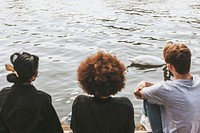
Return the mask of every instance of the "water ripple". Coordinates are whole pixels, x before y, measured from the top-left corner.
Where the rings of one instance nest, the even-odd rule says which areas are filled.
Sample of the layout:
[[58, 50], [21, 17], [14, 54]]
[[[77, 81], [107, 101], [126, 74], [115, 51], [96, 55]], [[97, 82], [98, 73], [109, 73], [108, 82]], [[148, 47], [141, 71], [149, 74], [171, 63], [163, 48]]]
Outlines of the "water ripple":
[[[5, 78], [7, 74], [3, 67], [5, 63], [9, 63], [9, 56], [14, 52], [19, 52], [26, 51], [40, 56], [40, 74], [35, 83], [38, 89], [42, 89], [52, 95], [54, 105], [59, 115], [62, 116], [71, 111], [71, 104], [76, 96], [83, 93], [78, 84], [76, 74], [77, 68], [80, 62], [88, 56], [100, 50], [106, 51], [116, 55], [127, 66], [131, 65], [129, 59], [141, 55], [153, 55], [158, 57], [162, 57], [162, 49], [164, 44], [168, 41], [180, 41], [187, 44], [193, 53], [192, 69], [192, 73], [200, 73], [199, 67], [200, 63], [200, 48], [198, 47], [200, 42], [200, 25], [199, 13], [200, 7], [199, 0], [118, 0], [50, 0], [46, 1], [36, 0], [30, 0], [26, 1], [22, 0], [1, 0], [0, 32], [1, 55], [0, 64], [0, 84], [2, 89], [5, 86], [10, 85]], [[133, 103], [135, 107], [136, 116], [140, 116], [141, 112], [141, 102], [132, 96], [132, 89], [142, 80], [153, 80], [153, 82], [164, 80], [163, 72], [162, 68], [140, 69], [136, 66], [128, 67], [126, 88], [116, 96], [127, 96]]]

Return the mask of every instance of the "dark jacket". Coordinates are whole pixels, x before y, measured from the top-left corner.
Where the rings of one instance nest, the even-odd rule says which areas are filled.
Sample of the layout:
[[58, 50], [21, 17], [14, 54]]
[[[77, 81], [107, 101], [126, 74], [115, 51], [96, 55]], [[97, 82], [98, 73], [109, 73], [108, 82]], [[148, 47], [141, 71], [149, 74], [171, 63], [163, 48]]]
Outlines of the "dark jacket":
[[14, 85], [11, 87], [5, 88], [1, 90], [0, 95], [0, 112], [2, 117], [5, 121], [5, 122], [9, 127], [12, 131], [14, 133], [63, 133], [63, 131], [58, 117], [55, 110], [54, 109], [51, 102], [51, 96], [46, 93], [42, 91], [38, 91], [33, 85]]
[[0, 114], [0, 133], [11, 133], [11, 131], [3, 120]]

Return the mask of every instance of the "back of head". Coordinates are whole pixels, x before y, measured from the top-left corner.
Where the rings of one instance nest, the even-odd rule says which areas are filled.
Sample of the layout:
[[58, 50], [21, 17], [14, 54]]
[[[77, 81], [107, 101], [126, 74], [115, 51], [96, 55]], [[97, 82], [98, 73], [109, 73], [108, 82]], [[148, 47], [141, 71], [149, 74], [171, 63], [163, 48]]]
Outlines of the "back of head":
[[82, 62], [81, 63], [77, 71], [78, 79], [79, 83], [82, 88], [86, 93], [100, 97], [105, 96], [113, 95], [120, 91], [124, 87], [125, 83], [125, 76], [124, 76], [126, 68], [125, 68], [124, 64], [119, 61], [116, 57], [108, 53], [103, 52], [99, 52], [87, 58], [87, 59]]
[[38, 67], [39, 59], [37, 56], [29, 54], [30, 53], [23, 52], [22, 54], [18, 53], [15, 53], [11, 55], [10, 60], [13, 65], [13, 67], [15, 71], [15, 73], [8, 74], [7, 79], [9, 82], [14, 83], [20, 84], [28, 82], [31, 82], [31, 78], [36, 75], [37, 75], [37, 71]]
[[170, 42], [166, 44], [163, 50], [163, 56], [165, 60], [166, 63], [169, 63], [173, 65], [177, 73], [178, 72], [180, 74], [185, 74], [189, 73], [191, 64], [191, 52], [188, 47], [184, 44], [180, 43], [174, 43]]

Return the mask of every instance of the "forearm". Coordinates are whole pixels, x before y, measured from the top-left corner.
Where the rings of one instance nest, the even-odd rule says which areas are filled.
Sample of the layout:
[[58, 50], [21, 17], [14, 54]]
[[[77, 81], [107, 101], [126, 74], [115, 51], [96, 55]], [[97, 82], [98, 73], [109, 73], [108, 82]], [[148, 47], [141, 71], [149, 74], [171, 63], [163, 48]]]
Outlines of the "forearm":
[[135, 95], [137, 99], [144, 99], [145, 98], [144, 95], [143, 90], [142, 92], [143, 88], [148, 87], [153, 85], [153, 83], [149, 82], [142, 82], [140, 83], [139, 84], [135, 89], [134, 91], [134, 95]]

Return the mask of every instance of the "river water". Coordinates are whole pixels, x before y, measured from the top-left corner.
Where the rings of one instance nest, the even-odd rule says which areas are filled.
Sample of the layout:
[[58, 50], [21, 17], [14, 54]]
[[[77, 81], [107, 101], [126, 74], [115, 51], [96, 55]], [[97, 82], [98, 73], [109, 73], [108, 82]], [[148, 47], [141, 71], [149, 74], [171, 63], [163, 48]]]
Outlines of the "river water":
[[88, 56], [100, 50], [114, 54], [128, 67], [126, 75], [126, 87], [116, 96], [127, 96], [132, 102], [135, 109], [135, 118], [137, 123], [142, 113], [141, 108], [141, 101], [136, 99], [132, 94], [134, 88], [140, 81], [145, 80], [155, 82], [164, 80], [163, 72], [163, 67], [153, 68], [142, 68], [131, 66], [130, 59], [140, 55], [152, 55], [162, 58], [162, 49], [164, 44], [168, 41], [179, 41], [187, 44], [191, 50], [193, 55], [192, 60], [192, 65], [191, 74], [200, 74], [200, 0], [47, 0], [0, 0], [0, 58], [0, 87], [11, 86], [6, 80], [7, 71], [4, 68], [4, 64], [9, 63], [9, 58], [12, 53], [25, 51], [40, 56], [39, 78], [33, 83], [36, 87], [49, 93], [52, 97], [54, 106], [60, 118], [64, 116], [71, 111], [71, 106], [73, 101], [76, 96], [83, 93], [77, 84], [76, 75], [76, 70], [80, 62]]

